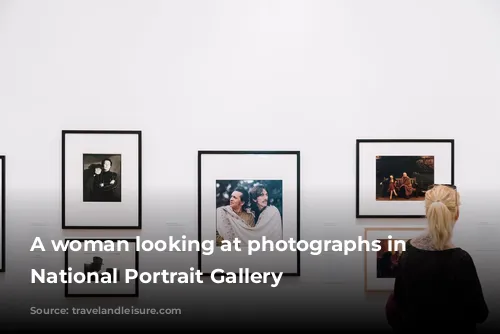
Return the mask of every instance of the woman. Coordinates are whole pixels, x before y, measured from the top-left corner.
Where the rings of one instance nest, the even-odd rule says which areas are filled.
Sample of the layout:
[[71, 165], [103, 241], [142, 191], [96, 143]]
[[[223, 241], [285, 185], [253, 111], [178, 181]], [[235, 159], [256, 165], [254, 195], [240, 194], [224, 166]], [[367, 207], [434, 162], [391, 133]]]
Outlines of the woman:
[[471, 256], [464, 250], [452, 244], [452, 234], [454, 226], [459, 217], [460, 196], [455, 187], [448, 185], [435, 185], [425, 193], [425, 207], [428, 224], [428, 229], [423, 235], [407, 242], [406, 249], [400, 259], [395, 281], [394, 291], [386, 306], [386, 314], [390, 325], [398, 332], [441, 331], [451, 332], [452, 330], [474, 332], [476, 324], [484, 322], [488, 316], [489, 311], [483, 296], [481, 285]]
[[389, 186], [388, 192], [390, 192], [390, 200], [392, 200], [393, 194], [397, 197], [398, 195], [396, 191], [396, 187], [395, 182], [393, 175], [390, 175]]

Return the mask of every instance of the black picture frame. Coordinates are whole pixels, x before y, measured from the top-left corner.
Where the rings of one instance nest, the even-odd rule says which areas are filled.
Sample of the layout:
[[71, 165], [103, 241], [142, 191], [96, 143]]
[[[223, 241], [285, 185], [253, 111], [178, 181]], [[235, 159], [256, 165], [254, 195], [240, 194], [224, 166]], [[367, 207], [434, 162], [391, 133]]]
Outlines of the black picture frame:
[[451, 168], [450, 172], [451, 184], [455, 184], [455, 139], [357, 139], [356, 142], [356, 218], [408, 218], [425, 218], [425, 214], [396, 214], [392, 215], [388, 214], [361, 214], [360, 209], [360, 146], [369, 143], [408, 143], [433, 144], [431, 143], [440, 144], [449, 144], [449, 151], [451, 162], [450, 164]]
[[[135, 230], [142, 229], [142, 131], [138, 130], [62, 130], [61, 166], [61, 205], [62, 209], [61, 214], [61, 221], [62, 229], [108, 229], [112, 230], [119, 229]], [[113, 225], [111, 226], [102, 224], [90, 225], [72, 225], [67, 223], [66, 208], [67, 203], [66, 198], [67, 193], [66, 190], [67, 179], [66, 170], [67, 147], [66, 140], [68, 135], [111, 135], [115, 136], [124, 135], [133, 135], [137, 136], [137, 187], [137, 221], [135, 225]]]
[[[202, 243], [202, 215], [203, 217], [202, 208], [202, 160], [203, 156], [212, 155], [291, 155], [296, 157], [296, 169], [297, 173], [296, 178], [296, 186], [297, 192], [296, 197], [297, 201], [296, 206], [296, 241], [300, 240], [301, 206], [301, 156], [300, 151], [296, 150], [244, 150], [199, 150], [198, 153], [198, 241]], [[300, 251], [296, 250], [296, 272], [282, 272], [283, 276], [301, 276], [301, 270]], [[212, 273], [203, 272], [202, 261], [203, 256], [202, 251], [198, 251], [198, 269], [202, 272], [202, 276], [210, 276]], [[215, 273], [213, 276], [219, 277], [227, 275], [224, 273]]]
[[6, 197], [5, 199], [6, 193], [6, 155], [0, 156], [1, 172], [0, 178], [1, 180], [1, 199], [0, 203], [1, 213], [0, 217], [1, 223], [0, 221], [1, 227], [1, 249], [0, 247], [1, 255], [0, 259], [1, 263], [0, 272], [6, 272]]
[[[67, 298], [96, 297], [139, 297], [139, 288], [140, 280], [136, 279], [134, 284], [135, 292], [131, 294], [98, 294], [94, 293], [90, 294], [73, 294], [69, 293], [69, 283], [65, 282], [65, 297]], [[135, 254], [135, 270], [139, 271], [139, 253], [138, 246], [136, 243], [136, 239], [126, 238], [66, 238], [64, 242], [69, 242], [73, 240], [77, 240], [81, 242], [88, 240], [98, 240], [107, 241], [107, 240], [115, 242], [118, 241], [126, 241], [130, 243], [134, 243], [136, 245]], [[67, 272], [69, 267], [69, 252], [68, 248], [65, 252], [65, 262], [64, 267], [65, 272]], [[131, 267], [127, 269], [132, 269]]]

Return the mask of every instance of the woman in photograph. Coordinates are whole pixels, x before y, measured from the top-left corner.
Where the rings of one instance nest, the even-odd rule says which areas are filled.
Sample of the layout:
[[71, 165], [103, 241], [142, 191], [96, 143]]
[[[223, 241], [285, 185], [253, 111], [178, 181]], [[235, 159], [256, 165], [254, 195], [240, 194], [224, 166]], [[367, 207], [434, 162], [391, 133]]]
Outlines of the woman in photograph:
[[489, 311], [483, 295], [481, 284], [477, 274], [474, 262], [468, 252], [452, 243], [453, 229], [459, 217], [460, 196], [455, 187], [450, 185], [436, 185], [429, 188], [425, 195], [425, 210], [428, 223], [427, 231], [422, 235], [414, 239], [407, 241], [405, 250], [400, 257], [395, 280], [394, 291], [386, 304], [386, 313], [389, 324], [398, 332], [425, 332], [429, 331], [454, 332], [475, 332], [477, 323], [482, 323], [487, 319]]
[[389, 185], [389, 189], [388, 190], [390, 193], [390, 200], [392, 200], [393, 193], [397, 198], [398, 194], [397, 196], [395, 181], [393, 175], [390, 175]]

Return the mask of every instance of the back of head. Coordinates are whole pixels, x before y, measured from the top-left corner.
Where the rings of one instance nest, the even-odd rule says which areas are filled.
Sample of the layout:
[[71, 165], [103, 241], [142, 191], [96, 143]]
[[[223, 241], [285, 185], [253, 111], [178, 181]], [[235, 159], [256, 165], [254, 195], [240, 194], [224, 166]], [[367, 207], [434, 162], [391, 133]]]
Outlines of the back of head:
[[459, 194], [455, 189], [448, 186], [439, 185], [427, 191], [425, 195], [425, 202], [426, 216], [428, 220], [428, 225], [429, 233], [435, 249], [440, 250], [445, 249], [452, 236], [453, 228], [455, 223], [458, 218], [458, 210], [460, 203], [460, 198]]

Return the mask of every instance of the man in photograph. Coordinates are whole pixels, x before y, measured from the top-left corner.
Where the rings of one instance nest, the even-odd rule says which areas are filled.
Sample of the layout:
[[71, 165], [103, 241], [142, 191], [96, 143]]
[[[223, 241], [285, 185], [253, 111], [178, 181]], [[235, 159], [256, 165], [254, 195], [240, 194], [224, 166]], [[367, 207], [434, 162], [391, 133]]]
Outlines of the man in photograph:
[[[249, 198], [248, 193], [245, 189], [238, 187], [231, 193], [230, 204], [228, 205], [217, 208], [217, 229], [218, 233], [217, 240], [218, 245], [223, 240], [234, 240], [233, 230], [230, 226], [232, 220], [238, 220], [250, 227], [254, 227], [255, 226], [253, 214], [247, 211], [246, 208], [249, 203]], [[221, 229], [219, 230], [219, 224], [226, 224], [226, 227], [221, 226]], [[222, 233], [218, 231], [224, 231]]]
[[411, 180], [408, 176], [406, 172], [404, 172], [400, 182], [398, 190], [399, 190], [399, 196], [403, 198], [409, 199], [413, 192], [413, 186]]
[[[282, 230], [281, 215], [276, 207], [268, 205], [268, 197], [266, 189], [259, 185], [252, 187], [249, 194], [243, 188], [236, 188], [234, 192], [238, 191], [241, 195], [235, 194], [238, 198], [233, 201], [233, 206], [230, 205], [217, 208], [217, 230], [221, 238], [225, 240], [231, 241], [237, 238], [241, 241], [241, 246], [247, 246], [249, 240], [260, 240], [265, 236], [268, 240], [277, 241], [282, 239]], [[250, 212], [243, 210], [245, 203], [251, 203]], [[249, 218], [241, 218], [248, 217], [249, 213], [253, 218], [251, 224]], [[238, 207], [241, 207], [242, 211], [240, 213]], [[239, 213], [235, 213], [235, 208]]]
[[118, 173], [111, 171], [112, 163], [111, 159], [104, 159], [100, 165], [96, 167], [93, 175], [92, 186], [92, 195], [91, 197], [93, 201], [108, 202], [117, 202], [121, 201], [118, 187], [119, 186]]
[[249, 194], [250, 196], [251, 210], [255, 217], [255, 226], [261, 226], [268, 231], [269, 235], [265, 236], [269, 239], [272, 239], [276, 241], [282, 239], [282, 221], [280, 212], [276, 207], [268, 204], [268, 193], [266, 188], [262, 185], [256, 185], [250, 189]]
[[246, 210], [249, 202], [249, 197], [247, 191], [241, 187], [237, 187], [233, 192], [231, 196], [229, 206], [248, 226], [253, 227], [255, 226], [254, 218], [252, 214]]

